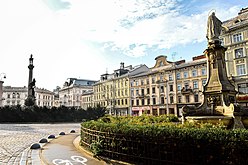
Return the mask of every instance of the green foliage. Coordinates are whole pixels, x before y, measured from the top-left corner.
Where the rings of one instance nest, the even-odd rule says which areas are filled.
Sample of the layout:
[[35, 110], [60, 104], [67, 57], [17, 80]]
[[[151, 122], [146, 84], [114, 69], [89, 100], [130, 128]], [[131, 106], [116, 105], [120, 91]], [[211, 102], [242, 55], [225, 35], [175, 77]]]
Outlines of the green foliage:
[[[93, 152], [103, 156], [112, 156], [103, 151], [106, 150], [116, 153], [127, 154], [127, 157], [122, 159], [126, 160], [134, 155], [137, 162], [144, 160], [144, 158], [150, 158], [147, 160], [156, 160], [160, 161], [164, 159], [167, 161], [176, 162], [174, 161], [185, 162], [189, 164], [201, 164], [199, 163], [212, 164], [240, 164], [240, 162], [248, 162], [248, 158], [243, 154], [247, 152], [248, 144], [248, 131], [244, 129], [229, 130], [221, 123], [215, 125], [208, 123], [189, 123], [181, 124], [172, 116], [150, 116], [146, 115], [137, 117], [128, 116], [120, 117], [116, 117], [105, 115], [97, 120], [93, 120], [82, 123], [82, 129], [81, 140], [91, 145], [91, 148], [95, 148]], [[176, 157], [168, 157], [168, 153], [174, 153]], [[99, 141], [93, 141], [97, 137]], [[195, 159], [188, 159], [188, 157], [192, 157]], [[96, 152], [99, 148], [101, 152]], [[88, 135], [86, 132], [91, 131]]]
[[103, 151], [103, 149], [102, 140], [99, 140], [99, 137], [98, 140], [93, 140], [93, 141], [90, 146], [90, 148], [92, 152], [94, 155], [95, 156], [96, 156], [100, 155]]
[[60, 106], [62, 107], [55, 107], [47, 108], [49, 107], [27, 106], [22, 107], [19, 105], [15, 106], [10, 106], [0, 107], [0, 122], [78, 122], [91, 120], [95, 120], [105, 115], [105, 109], [100, 107], [92, 108], [90, 108], [86, 110], [79, 108]]
[[35, 104], [35, 98], [29, 96], [25, 101], [24, 105], [25, 103], [25, 106], [34, 106]]

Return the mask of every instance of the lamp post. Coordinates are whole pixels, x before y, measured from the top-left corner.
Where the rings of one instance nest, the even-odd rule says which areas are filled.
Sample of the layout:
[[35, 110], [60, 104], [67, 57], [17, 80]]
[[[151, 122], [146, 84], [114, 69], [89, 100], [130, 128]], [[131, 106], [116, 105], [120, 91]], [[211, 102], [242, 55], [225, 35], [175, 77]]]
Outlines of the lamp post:
[[2, 103], [3, 97], [2, 99], [3, 91], [3, 85], [4, 81], [3, 80], [1, 80], [6, 78], [6, 74], [4, 73], [0, 73], [0, 107], [2, 107]]
[[168, 96], [169, 98], [169, 91], [168, 93], [169, 89], [168, 91], [169, 85], [168, 84], [168, 80], [165, 80], [166, 86], [166, 114], [169, 115], [169, 105], [168, 105], [169, 103], [168, 98], [169, 100]]

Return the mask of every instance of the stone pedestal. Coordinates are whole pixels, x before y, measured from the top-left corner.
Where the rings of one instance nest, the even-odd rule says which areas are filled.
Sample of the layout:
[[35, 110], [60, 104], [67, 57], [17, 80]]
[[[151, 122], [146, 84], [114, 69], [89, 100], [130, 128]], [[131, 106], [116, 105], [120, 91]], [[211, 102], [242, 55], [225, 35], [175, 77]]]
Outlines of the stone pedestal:
[[[236, 93], [234, 85], [228, 80], [226, 71], [225, 60], [224, 62], [225, 56], [225, 50], [227, 49], [220, 45], [219, 40], [214, 43], [209, 44], [207, 49], [204, 52], [207, 58], [207, 65], [208, 71], [207, 82], [204, 88], [203, 93], [204, 97], [203, 102], [199, 107], [194, 107], [184, 106], [182, 110], [183, 112], [183, 118], [186, 119], [185, 116], [192, 116], [196, 117], [203, 116], [216, 116], [221, 118], [221, 116], [232, 117], [234, 121], [238, 122], [239, 117], [235, 117], [234, 114], [238, 114], [239, 108], [235, 106], [236, 98]], [[236, 126], [237, 128], [237, 124], [233, 124]], [[240, 124], [238, 124], [241, 128]]]

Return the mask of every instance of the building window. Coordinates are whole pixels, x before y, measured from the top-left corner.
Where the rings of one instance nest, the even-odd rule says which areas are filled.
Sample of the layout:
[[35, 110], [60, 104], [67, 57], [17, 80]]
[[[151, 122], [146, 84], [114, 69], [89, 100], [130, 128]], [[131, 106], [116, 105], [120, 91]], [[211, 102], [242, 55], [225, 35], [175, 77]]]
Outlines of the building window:
[[182, 97], [180, 96], [178, 96], [178, 103], [181, 103], [182, 101]]
[[12, 95], [12, 98], [16, 98], [16, 96], [14, 92]]
[[146, 84], [149, 84], [149, 79], [146, 79]]
[[238, 48], [240, 49], [235, 49], [235, 58], [239, 58], [244, 57], [243, 50], [243, 48]]
[[234, 34], [233, 36], [233, 40], [234, 44], [235, 42], [239, 42], [243, 40], [242, 38], [242, 34], [240, 33], [236, 34]]
[[152, 77], [152, 83], [155, 83], [155, 77]]
[[198, 94], [195, 94], [194, 97], [195, 102], [198, 102], [199, 100]]
[[141, 95], [144, 96], [144, 89], [141, 89]]
[[136, 95], [139, 95], [139, 89], [136, 89]]
[[153, 98], [153, 105], [157, 104], [156, 103], [156, 98]]
[[10, 98], [10, 94], [9, 95], [8, 93], [7, 98]]
[[150, 105], [150, 99], [148, 97], [147, 101], [147, 105]]
[[186, 102], [187, 103], [191, 102], [190, 101], [190, 99], [189, 95], [187, 95], [185, 96]]
[[188, 72], [184, 72], [184, 78], [188, 78]]
[[185, 82], [184, 85], [185, 85], [185, 89], [189, 89], [189, 85], [188, 82]]
[[177, 86], [177, 90], [180, 91], [181, 91], [181, 84], [178, 84]]
[[248, 92], [248, 84], [244, 83], [245, 84], [238, 84], [238, 91], [239, 93], [243, 93], [247, 94]]
[[152, 87], [152, 92], [154, 95], [155, 91], [155, 87]]
[[134, 89], [131, 89], [131, 96], [134, 96]]
[[144, 80], [141, 80], [141, 85], [144, 85]]
[[163, 82], [163, 75], [160, 75], [160, 82]]
[[181, 74], [179, 73], [176, 74], [177, 79], [181, 79]]
[[150, 94], [150, 90], [151, 89], [147, 88], [147, 94]]
[[172, 81], [173, 80], [173, 76], [171, 75], [169, 75], [169, 81]]
[[170, 102], [171, 104], [174, 103], [174, 97], [172, 96], [170, 96]]
[[173, 91], [173, 85], [169, 85], [170, 91], [170, 92]]
[[139, 100], [137, 98], [136, 103], [137, 107], [139, 104]]
[[161, 104], [164, 104], [164, 97], [161, 97]]
[[198, 89], [198, 81], [193, 81], [193, 87], [194, 89]]
[[144, 99], [141, 100], [142, 105], [144, 105]]
[[134, 82], [129, 83], [131, 84], [131, 87], [133, 87]]
[[137, 87], [139, 85], [139, 81], [137, 79], [136, 84]]
[[197, 75], [197, 70], [193, 70], [192, 73], [192, 77], [196, 77]]
[[206, 75], [207, 74], [206, 69], [207, 68], [202, 68], [201, 71], [202, 75]]
[[134, 104], [134, 100], [131, 100], [131, 104], [133, 107]]
[[240, 75], [245, 75], [246, 73], [245, 68], [245, 64], [240, 64], [242, 65], [238, 65], [236, 66], [237, 72], [238, 77]]
[[163, 93], [164, 93], [164, 86], [161, 86], [160, 88], [160, 92]]

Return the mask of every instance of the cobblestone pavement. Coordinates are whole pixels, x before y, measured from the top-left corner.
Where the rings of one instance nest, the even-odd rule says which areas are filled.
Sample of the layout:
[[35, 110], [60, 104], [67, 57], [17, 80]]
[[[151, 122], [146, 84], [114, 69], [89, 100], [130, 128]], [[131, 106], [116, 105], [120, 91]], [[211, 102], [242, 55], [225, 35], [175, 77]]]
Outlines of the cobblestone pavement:
[[18, 159], [24, 150], [29, 147], [34, 143], [38, 143], [41, 138], [47, 138], [49, 134], [50, 135], [52, 134], [56, 136], [61, 132], [69, 133], [71, 130], [75, 130], [77, 132], [81, 131], [80, 130], [80, 123], [65, 123], [67, 124], [61, 123], [63, 124], [0, 124], [0, 164], [10, 164], [7, 162], [13, 162], [13, 159]]

